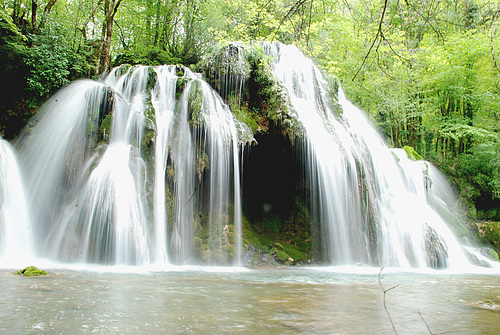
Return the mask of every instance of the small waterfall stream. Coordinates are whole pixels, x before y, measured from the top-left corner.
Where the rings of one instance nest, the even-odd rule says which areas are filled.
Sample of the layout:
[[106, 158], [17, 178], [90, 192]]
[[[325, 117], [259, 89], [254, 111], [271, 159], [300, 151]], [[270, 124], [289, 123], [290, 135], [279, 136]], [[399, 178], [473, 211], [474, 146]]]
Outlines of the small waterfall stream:
[[[291, 101], [306, 132], [303, 150], [311, 187], [312, 210], [319, 223], [322, 258], [333, 265], [371, 264], [380, 266], [411, 267], [459, 267], [468, 263], [457, 241], [444, 221], [429, 204], [424, 179], [427, 170], [409, 168], [408, 158], [400, 157], [396, 159], [381, 137], [362, 112], [346, 99], [340, 87], [337, 99], [342, 108], [342, 113], [337, 115], [332, 109], [327, 93], [327, 83], [316, 66], [295, 47], [278, 44], [265, 44], [266, 51], [274, 60], [273, 67], [278, 78], [287, 88]], [[438, 195], [439, 191], [432, 194]]]
[[[10, 266], [18, 266], [19, 263], [23, 264], [29, 260], [33, 252], [33, 244], [30, 219], [24, 191], [24, 187], [14, 150], [8, 142], [0, 138], [0, 263]], [[15, 254], [15, 258], [11, 257]]]

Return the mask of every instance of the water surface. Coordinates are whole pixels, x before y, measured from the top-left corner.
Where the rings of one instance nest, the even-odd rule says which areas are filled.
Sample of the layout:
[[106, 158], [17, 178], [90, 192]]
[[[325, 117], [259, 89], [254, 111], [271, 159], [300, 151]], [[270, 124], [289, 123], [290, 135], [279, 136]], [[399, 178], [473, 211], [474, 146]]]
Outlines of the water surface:
[[476, 275], [401, 273], [383, 273], [381, 280], [384, 289], [399, 285], [386, 293], [387, 313], [384, 308], [383, 293], [378, 281], [378, 273], [375, 269], [368, 274], [352, 274], [324, 269], [284, 269], [235, 271], [205, 268], [185, 268], [173, 271], [137, 273], [56, 269], [49, 270], [49, 276], [28, 278], [13, 275], [10, 270], [0, 270], [0, 332], [7, 334], [186, 334], [230, 334], [234, 333], [267, 334], [394, 334], [387, 312], [389, 312], [398, 334], [429, 334], [426, 323], [433, 333], [445, 332], [449, 334], [500, 334], [500, 313], [494, 310], [500, 298], [500, 283], [498, 275]]

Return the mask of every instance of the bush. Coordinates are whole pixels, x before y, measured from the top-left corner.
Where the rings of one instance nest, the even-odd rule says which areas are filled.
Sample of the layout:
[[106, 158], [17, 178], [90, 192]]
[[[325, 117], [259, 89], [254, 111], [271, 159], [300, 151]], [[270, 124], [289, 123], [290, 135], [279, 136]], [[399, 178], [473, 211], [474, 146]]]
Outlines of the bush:
[[166, 51], [162, 50], [155, 50], [143, 51], [131, 50], [127, 50], [117, 56], [112, 64], [113, 68], [122, 64], [139, 65], [137, 64], [154, 66], [158, 65], [171, 64], [182, 64], [182, 60], [176, 57], [171, 56], [171, 54]]
[[482, 219], [494, 219], [496, 215], [490, 216], [490, 212], [494, 214], [491, 210], [500, 207], [500, 147], [499, 143], [493, 142], [485, 142], [487, 143], [476, 144], [467, 152], [450, 159], [441, 161], [437, 164], [453, 182], [453, 184], [457, 185], [459, 196], [469, 207], [477, 209]]
[[15, 273], [16, 275], [33, 276], [47, 275], [47, 273], [45, 270], [41, 270], [34, 266], [29, 266], [25, 268], [21, 270], [20, 270]]

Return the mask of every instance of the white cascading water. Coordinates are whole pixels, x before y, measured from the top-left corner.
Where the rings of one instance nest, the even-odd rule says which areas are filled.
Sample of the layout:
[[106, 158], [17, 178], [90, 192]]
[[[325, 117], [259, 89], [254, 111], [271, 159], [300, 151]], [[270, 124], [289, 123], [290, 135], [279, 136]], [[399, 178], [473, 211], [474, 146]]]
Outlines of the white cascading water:
[[[203, 260], [205, 264], [240, 264], [242, 243], [239, 144], [251, 141], [252, 136], [247, 126], [237, 121], [219, 95], [204, 81], [184, 66], [122, 66], [113, 70], [102, 82], [87, 80], [77, 81], [53, 96], [40, 110], [35, 120], [30, 122], [18, 143], [21, 171], [17, 168], [9, 145], [0, 142], [0, 258], [44, 257], [54, 261], [122, 265], [181, 264]], [[303, 167], [308, 177], [310, 206], [321, 260], [332, 265], [352, 265], [361, 264], [401, 267], [459, 267], [467, 262], [456, 239], [443, 218], [456, 199], [444, 180], [430, 163], [410, 161], [402, 150], [390, 150], [362, 112], [346, 100], [340, 88], [338, 100], [342, 113], [334, 112], [325, 80], [312, 62], [293, 46], [265, 43], [264, 48], [274, 60], [272, 66], [278, 79], [287, 90], [291, 102], [305, 131], [302, 141]], [[241, 98], [245, 70], [232, 81], [224, 81], [223, 91], [240, 90], [236, 97]], [[26, 181], [24, 189], [19, 171]], [[243, 54], [238, 52], [239, 62]]]
[[[173, 66], [145, 67], [117, 67], [102, 83], [87, 80], [74, 83], [58, 93], [43, 106], [33, 127], [28, 127], [19, 143], [24, 172], [28, 177], [27, 190], [31, 212], [36, 219], [36, 255], [57, 261], [125, 265], [166, 264], [170, 263], [181, 264], [190, 260], [193, 250], [195, 227], [194, 213], [208, 212], [210, 253], [204, 257], [209, 264], [238, 264], [241, 257], [241, 247], [237, 245], [232, 253], [221, 250], [230, 243], [241, 244], [241, 205], [239, 185], [238, 130], [246, 127], [238, 123], [219, 96], [204, 82], [186, 68]], [[176, 83], [182, 79], [186, 88], [177, 88]], [[172, 180], [172, 188], [168, 187], [167, 176]], [[231, 235], [228, 223], [233, 226]], [[141, 151], [152, 149], [147, 154]], [[178, 77], [179, 69], [184, 73]]]
[[33, 243], [31, 229], [31, 224], [25, 197], [23, 182], [15, 155], [13, 149], [9, 143], [0, 138], [0, 264], [11, 266], [29, 265], [27, 263], [32, 255], [32, 251]]
[[[342, 108], [341, 116], [336, 116], [330, 107], [327, 97], [327, 84], [320, 72], [296, 47], [277, 44], [265, 44], [265, 49], [275, 60], [272, 65], [278, 78], [287, 88], [291, 101], [306, 132], [304, 148], [311, 187], [312, 211], [319, 221], [320, 237], [322, 245], [322, 258], [334, 265], [364, 264], [401, 267], [459, 267], [467, 263], [460, 246], [444, 221], [428, 203], [422, 168], [417, 171], [403, 168], [403, 164], [399, 164], [380, 136], [361, 111], [345, 99], [343, 92], [339, 89], [339, 102]], [[434, 238], [433, 246], [428, 244], [429, 237]]]

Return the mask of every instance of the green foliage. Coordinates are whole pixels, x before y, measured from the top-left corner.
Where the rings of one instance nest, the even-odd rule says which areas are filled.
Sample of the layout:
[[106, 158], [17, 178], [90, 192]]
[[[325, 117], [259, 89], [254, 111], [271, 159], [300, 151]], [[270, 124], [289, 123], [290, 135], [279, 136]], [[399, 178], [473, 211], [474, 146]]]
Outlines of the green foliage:
[[206, 106], [205, 105], [203, 94], [203, 90], [199, 81], [193, 80], [191, 83], [190, 87], [188, 105], [188, 109], [189, 121], [192, 126], [201, 126], [203, 123], [203, 119]]
[[300, 197], [296, 197], [291, 211], [286, 218], [282, 218], [272, 211], [264, 215], [262, 221], [249, 223], [245, 216], [243, 216], [243, 241], [244, 245], [251, 244], [257, 248], [258, 252], [273, 256], [279, 263], [287, 265], [308, 262], [311, 256], [311, 218], [307, 204]]
[[28, 78], [28, 87], [35, 95], [33, 103], [34, 107], [49, 96], [53, 92], [69, 83], [69, 56], [70, 50], [64, 44], [61, 36], [53, 35], [44, 35], [42, 36], [32, 36], [33, 47], [30, 52], [26, 60], [27, 65], [30, 66], [30, 74]]
[[269, 231], [273, 234], [277, 234], [281, 232], [283, 225], [281, 220], [279, 216], [275, 214], [270, 214], [264, 218], [262, 225]]
[[34, 266], [29, 266], [25, 268], [14, 273], [14, 274], [19, 275], [30, 276], [34, 276], [47, 275], [47, 273], [45, 270], [41, 270]]
[[182, 60], [180, 58], [172, 56], [169, 52], [162, 50], [126, 50], [121, 53], [117, 55], [112, 64], [113, 68], [122, 64], [139, 65], [137, 64], [154, 66], [158, 65], [171, 64], [182, 64]]
[[421, 160], [424, 158], [412, 147], [406, 146], [403, 147], [409, 159], [414, 161]]
[[38, 35], [29, 35], [29, 42], [31, 46], [26, 54], [25, 62], [29, 69], [29, 73], [27, 79], [28, 90], [32, 92], [32, 98], [29, 106], [36, 107], [44, 101], [56, 91], [69, 83], [73, 79], [86, 76], [91, 67], [88, 62], [88, 49], [76, 51], [65, 38], [65, 32], [63, 27], [47, 23], [47, 27]]
[[465, 199], [469, 206], [473, 206], [476, 201], [480, 200], [484, 203], [483, 208], [487, 209], [497, 203], [500, 198], [500, 144], [487, 142], [483, 144], [478, 144], [472, 147], [470, 152], [461, 154], [446, 164], [441, 164], [444, 170], [456, 183], [459, 189], [460, 196]]
[[4, 11], [0, 10], [0, 78], [3, 78], [8, 84], [2, 86], [0, 105], [0, 132], [3, 137], [8, 139], [13, 138], [27, 121], [28, 110], [25, 109], [26, 101], [25, 95], [27, 86], [25, 79], [29, 70], [24, 61], [29, 50], [26, 43], [27, 39], [13, 23], [10, 17]]
[[[443, 1], [436, 3], [425, 1], [264, 1], [260, 0], [212, 1], [145, 1], [132, 0], [122, 2], [115, 16], [111, 50], [116, 56], [113, 64], [194, 64], [215, 45], [228, 45], [230, 41], [253, 41], [270, 40], [296, 44], [316, 61], [328, 74], [339, 78], [348, 97], [368, 113], [393, 147], [411, 147], [444, 170], [457, 186], [463, 199], [483, 213], [499, 206], [498, 139], [500, 128], [500, 45], [497, 1]], [[46, 17], [44, 28], [40, 30], [42, 11], [39, 5], [37, 22], [29, 22], [33, 19], [31, 6], [23, 6], [22, 11], [13, 11], [20, 2], [5, 2], [0, 12], [0, 77], [10, 79], [0, 104], [0, 132], [9, 138], [13, 137], [40, 104], [50, 95], [73, 79], [97, 76], [96, 68], [100, 60], [102, 28], [105, 24], [103, 6], [89, 1], [65, 2], [58, 1]], [[256, 43], [246, 51], [245, 57], [250, 67], [248, 96], [227, 98], [236, 117], [255, 132], [268, 130], [270, 123], [281, 123], [293, 133], [298, 130], [286, 93], [273, 77], [269, 66], [270, 60]], [[82, 12], [91, 15], [91, 21], [86, 21]], [[179, 88], [187, 84], [180, 79]]]
[[[486, 222], [480, 222], [476, 223], [480, 236], [485, 242], [489, 243], [495, 247], [497, 251], [500, 251], [500, 222], [484, 221]], [[498, 253], [497, 256], [498, 259]]]
[[17, 118], [24, 121], [31, 115], [31, 111], [36, 108], [51, 95], [74, 79], [88, 76], [90, 71], [91, 45], [82, 45], [75, 50], [68, 40], [67, 33], [64, 27], [48, 22], [44, 29], [35, 34], [22, 34], [20, 29], [15, 26], [9, 16], [2, 9], [0, 23], [0, 58], [2, 65], [0, 73], [3, 78], [10, 78], [10, 82], [5, 93], [5, 99], [2, 99], [2, 112], [7, 111], [12, 121], [8, 121], [10, 125], [19, 128], [10, 132], [9, 137], [13, 136], [23, 125], [17, 126], [13, 120]]
[[256, 113], [251, 113], [248, 107], [248, 103], [242, 104], [238, 103], [236, 97], [230, 95], [229, 100], [229, 105], [232, 112], [235, 117], [241, 122], [247, 125], [251, 129], [253, 134], [257, 132], [259, 128], [258, 121]]
[[285, 10], [285, 2], [279, 0], [277, 1], [267, 2], [256, 0], [247, 1], [241, 0], [232, 1], [225, 0], [212, 3], [212, 18], [208, 18], [210, 25], [210, 29], [216, 41], [233, 40], [245, 41], [260, 40], [269, 40], [278, 27], [280, 22], [280, 18], [283, 14]]

